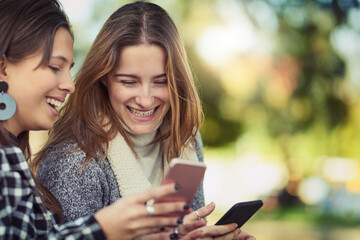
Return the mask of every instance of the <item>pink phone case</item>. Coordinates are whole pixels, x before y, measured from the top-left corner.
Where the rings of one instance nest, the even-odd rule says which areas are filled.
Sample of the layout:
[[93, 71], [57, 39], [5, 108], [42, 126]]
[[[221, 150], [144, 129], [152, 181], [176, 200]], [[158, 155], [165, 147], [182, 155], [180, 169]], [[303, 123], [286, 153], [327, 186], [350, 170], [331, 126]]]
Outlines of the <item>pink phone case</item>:
[[206, 168], [205, 164], [201, 162], [197, 162], [183, 159], [176, 158], [171, 161], [169, 165], [169, 169], [163, 181], [163, 184], [170, 183], [174, 182], [180, 184], [181, 188], [175, 193], [167, 196], [161, 199], [160, 201], [180, 201], [185, 200], [189, 204], [191, 204], [194, 197], [199, 188], [201, 183], [203, 179]]

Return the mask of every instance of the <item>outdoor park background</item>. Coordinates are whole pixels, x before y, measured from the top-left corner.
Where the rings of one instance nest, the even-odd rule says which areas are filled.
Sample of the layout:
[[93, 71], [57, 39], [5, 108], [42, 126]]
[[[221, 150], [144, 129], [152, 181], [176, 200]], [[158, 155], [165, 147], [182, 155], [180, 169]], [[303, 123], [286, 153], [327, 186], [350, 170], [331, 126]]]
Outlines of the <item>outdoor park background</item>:
[[[201, 131], [205, 147], [205, 160], [208, 167], [204, 182], [207, 203], [214, 200], [218, 210], [207, 219], [213, 224], [235, 202], [259, 199], [264, 201], [264, 207], [242, 228], [260, 240], [305, 239], [311, 240], [360, 239], [360, 34], [360, 15], [359, 0], [160, 0], [154, 2], [166, 9], [177, 25], [188, 52], [190, 61], [197, 80], [205, 114], [205, 118]], [[131, 1], [103, 0], [61, 0], [73, 26], [75, 37], [75, 74], [81, 65], [86, 53], [105, 20], [120, 6]], [[35, 153], [46, 137], [46, 132], [35, 132], [30, 135]]]

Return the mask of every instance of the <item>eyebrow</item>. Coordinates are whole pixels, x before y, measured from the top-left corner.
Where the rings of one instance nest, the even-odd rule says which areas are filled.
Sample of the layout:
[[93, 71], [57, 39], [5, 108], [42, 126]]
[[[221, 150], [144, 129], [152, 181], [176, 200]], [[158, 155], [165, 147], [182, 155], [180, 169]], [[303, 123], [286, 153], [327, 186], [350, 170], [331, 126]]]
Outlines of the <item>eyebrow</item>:
[[[66, 63], [70, 62], [69, 61], [68, 59], [63, 56], [51, 56], [51, 58], [55, 58], [60, 60]], [[72, 65], [71, 63], [70, 67], [71, 69], [74, 65], [74, 62], [72, 62]]]
[[[119, 73], [115, 74], [115, 77], [127, 77], [131, 78], [140, 79], [140, 77], [136, 75], [132, 74], [128, 74]], [[161, 73], [163, 74], [156, 75], [153, 77], [151, 78], [156, 79], [166, 77], [166, 73]]]

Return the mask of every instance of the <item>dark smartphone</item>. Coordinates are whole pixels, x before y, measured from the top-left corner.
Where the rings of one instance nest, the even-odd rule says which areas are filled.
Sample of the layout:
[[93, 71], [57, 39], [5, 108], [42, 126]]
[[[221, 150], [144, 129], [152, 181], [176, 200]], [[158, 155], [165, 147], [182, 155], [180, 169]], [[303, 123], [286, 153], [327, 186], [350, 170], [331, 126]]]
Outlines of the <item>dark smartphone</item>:
[[256, 201], [241, 202], [236, 204], [229, 209], [220, 219], [215, 225], [222, 225], [232, 223], [237, 223], [239, 228], [249, 220], [263, 205], [263, 201], [259, 200], [254, 200]]

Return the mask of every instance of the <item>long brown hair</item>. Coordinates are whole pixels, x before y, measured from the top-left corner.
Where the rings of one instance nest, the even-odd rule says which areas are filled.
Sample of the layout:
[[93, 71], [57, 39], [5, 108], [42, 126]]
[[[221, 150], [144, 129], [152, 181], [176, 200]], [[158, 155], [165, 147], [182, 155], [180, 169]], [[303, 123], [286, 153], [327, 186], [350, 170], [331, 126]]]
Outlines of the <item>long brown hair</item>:
[[[67, 17], [63, 11], [60, 4], [57, 0], [0, 0], [0, 67], [5, 57], [11, 62], [15, 63], [19, 62], [30, 55], [42, 49], [44, 53], [38, 66], [44, 65], [48, 65], [52, 53], [54, 38], [57, 30], [61, 27], [65, 28], [72, 34]], [[44, 187], [37, 183], [37, 187], [44, 204], [47, 209], [55, 213], [60, 221], [62, 216], [61, 206], [54, 196]], [[29, 140], [29, 131], [23, 131], [17, 137], [19, 146], [23, 152], [27, 161], [30, 161], [31, 155]], [[1, 121], [0, 124], [0, 133], [1, 145], [5, 146], [9, 145], [9, 139]]]
[[161, 47], [166, 52], [166, 72], [170, 97], [170, 110], [165, 117], [161, 126], [163, 134], [157, 138], [155, 143], [167, 139], [169, 146], [165, 151], [167, 159], [179, 156], [182, 148], [194, 141], [201, 122], [202, 112], [199, 98], [195, 87], [193, 77], [187, 59], [186, 52], [175, 25], [165, 10], [155, 4], [143, 2], [135, 2], [123, 6], [112, 14], [101, 29], [88, 53], [86, 58], [75, 80], [76, 92], [69, 97], [67, 102], [60, 112], [60, 117], [50, 132], [48, 141], [36, 157], [33, 166], [36, 169], [44, 155], [56, 144], [67, 139], [75, 138], [81, 150], [87, 154], [84, 164], [91, 158], [95, 158], [100, 153], [106, 156], [109, 142], [120, 132], [135, 154], [131, 140], [119, 121], [110, 103], [108, 93], [101, 81], [115, 68], [121, 51], [124, 47], [143, 44], [155, 44]]

